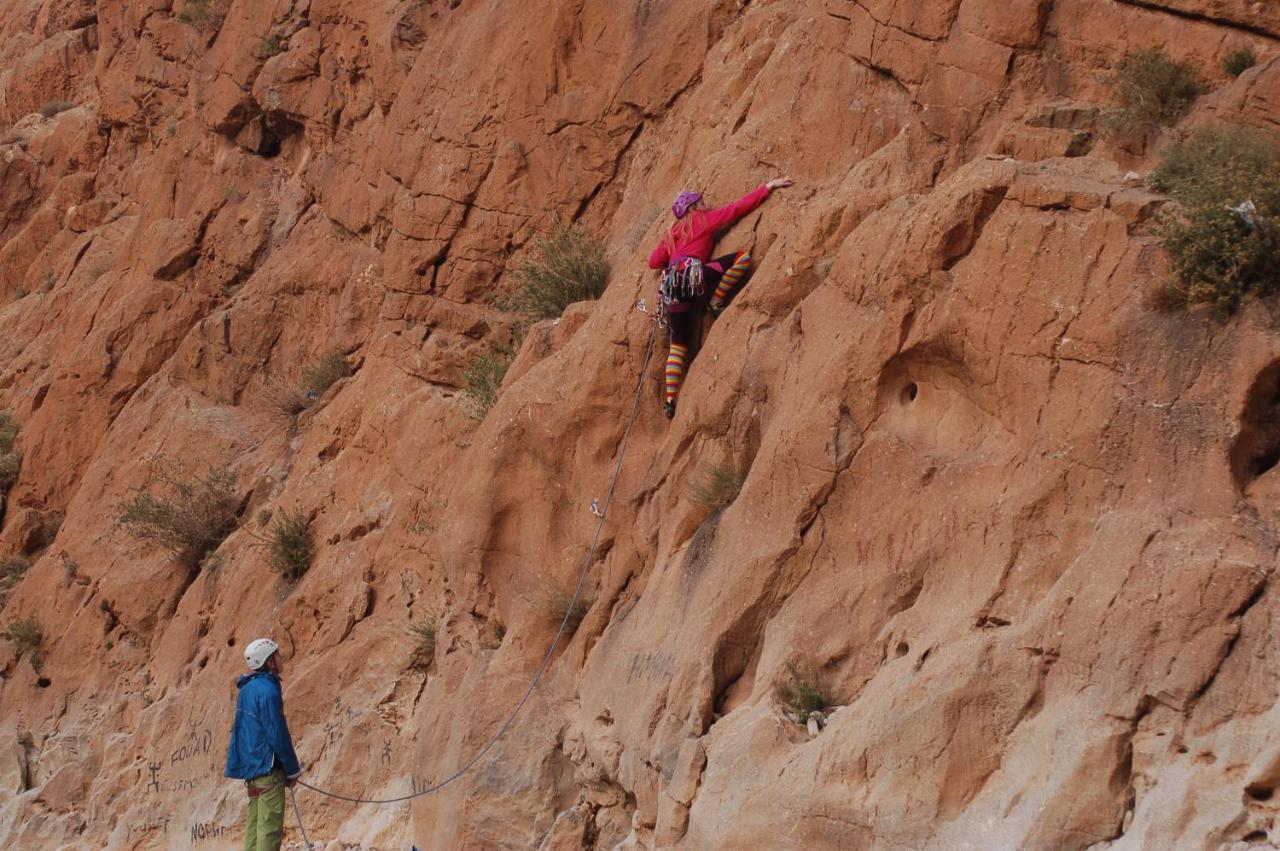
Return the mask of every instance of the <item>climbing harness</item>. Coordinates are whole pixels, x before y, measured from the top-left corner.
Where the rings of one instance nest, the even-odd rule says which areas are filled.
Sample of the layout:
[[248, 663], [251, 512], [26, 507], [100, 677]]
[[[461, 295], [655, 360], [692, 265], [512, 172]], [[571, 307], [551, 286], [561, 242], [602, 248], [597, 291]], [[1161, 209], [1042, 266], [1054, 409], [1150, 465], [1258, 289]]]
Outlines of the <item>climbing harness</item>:
[[[573, 615], [590, 568], [595, 558], [609, 508], [614, 497], [631, 432], [638, 415], [645, 380], [662, 319], [643, 309], [641, 301], [636, 306], [654, 320], [647, 344], [630, 414], [619, 445], [616, 464], [603, 503], [593, 499], [592, 512], [599, 520], [575, 587], [558, 630], [533, 678], [514, 708], [489, 741], [463, 765], [441, 781], [410, 794], [384, 799], [370, 799], [344, 795], [316, 787], [300, 779], [296, 781], [299, 785], [333, 799], [360, 804], [390, 804], [403, 802], [435, 792], [451, 784], [469, 772], [498, 742], [513, 724], [545, 673]], [[309, 850], [311, 846], [307, 840], [294, 792], [294, 810]]]
[[678, 302], [692, 301], [705, 295], [703, 263], [695, 258], [688, 258], [671, 266], [664, 272], [660, 286], [661, 300], [664, 308]]
[[249, 799], [254, 799], [282, 787], [285, 784], [276, 784], [264, 787], [256, 787], [252, 785], [250, 781], [245, 781]]

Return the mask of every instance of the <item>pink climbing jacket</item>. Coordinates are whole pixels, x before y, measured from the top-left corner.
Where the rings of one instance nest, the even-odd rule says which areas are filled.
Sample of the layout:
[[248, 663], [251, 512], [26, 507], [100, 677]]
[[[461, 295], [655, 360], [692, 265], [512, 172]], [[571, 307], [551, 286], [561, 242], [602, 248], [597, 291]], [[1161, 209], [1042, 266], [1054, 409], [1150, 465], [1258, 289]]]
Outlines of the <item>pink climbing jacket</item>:
[[648, 264], [651, 269], [664, 269], [686, 259], [695, 259], [703, 264], [710, 258], [717, 233], [753, 211], [768, 197], [770, 190], [764, 185], [731, 204], [712, 210], [691, 210], [685, 217], [674, 224], [668, 236], [662, 240], [649, 256]]

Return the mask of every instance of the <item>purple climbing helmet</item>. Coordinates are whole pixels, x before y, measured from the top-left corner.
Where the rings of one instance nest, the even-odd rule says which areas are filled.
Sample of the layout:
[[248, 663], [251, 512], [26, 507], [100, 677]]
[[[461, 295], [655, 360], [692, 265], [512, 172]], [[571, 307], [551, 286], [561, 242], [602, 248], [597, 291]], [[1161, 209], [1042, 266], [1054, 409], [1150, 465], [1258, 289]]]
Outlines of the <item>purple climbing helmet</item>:
[[682, 219], [694, 205], [698, 203], [702, 198], [701, 193], [689, 191], [679, 193], [672, 206], [672, 211], [677, 219]]

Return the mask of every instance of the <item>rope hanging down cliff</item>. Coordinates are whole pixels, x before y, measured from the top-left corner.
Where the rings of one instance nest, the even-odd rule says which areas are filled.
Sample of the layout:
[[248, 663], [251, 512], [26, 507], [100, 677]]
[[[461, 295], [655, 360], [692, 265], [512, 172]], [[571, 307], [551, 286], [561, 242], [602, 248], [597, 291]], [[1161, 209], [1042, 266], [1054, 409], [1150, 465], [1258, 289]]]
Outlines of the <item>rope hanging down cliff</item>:
[[[593, 502], [593, 513], [599, 518], [597, 527], [563, 620], [549, 648], [529, 685], [509, 715], [491, 739], [473, 756], [452, 774], [435, 784], [411, 794], [391, 798], [373, 799], [344, 795], [319, 788], [299, 779], [297, 783], [313, 791], [334, 799], [360, 804], [390, 804], [403, 802], [426, 795], [444, 788], [468, 773], [498, 742], [512, 725], [543, 676], [566, 630], [598, 548], [607, 515], [619, 480], [629, 438], [638, 414], [645, 379], [651, 359], [661, 320], [655, 317], [645, 352], [629, 418], [620, 443], [614, 471], [602, 507]], [[638, 305], [643, 312], [643, 302]]]

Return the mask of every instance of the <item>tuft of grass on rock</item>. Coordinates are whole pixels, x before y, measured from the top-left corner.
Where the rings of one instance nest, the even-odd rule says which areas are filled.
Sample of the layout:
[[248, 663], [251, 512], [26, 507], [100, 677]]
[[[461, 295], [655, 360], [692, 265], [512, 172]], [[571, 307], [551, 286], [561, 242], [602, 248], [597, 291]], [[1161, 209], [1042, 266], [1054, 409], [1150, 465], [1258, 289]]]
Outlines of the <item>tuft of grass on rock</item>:
[[560, 317], [569, 305], [581, 301], [598, 299], [605, 291], [610, 271], [603, 244], [578, 225], [569, 226], [557, 225], [551, 233], [534, 240], [531, 255], [518, 264], [514, 272], [517, 288], [509, 300], [510, 307], [531, 322]]
[[270, 565], [290, 581], [297, 581], [309, 568], [315, 554], [315, 546], [310, 530], [311, 519], [299, 508], [293, 511], [281, 511], [268, 530], [267, 541]]
[[225, 0], [182, 0], [182, 7], [177, 16], [180, 21], [191, 26], [203, 32], [219, 29], [224, 21], [226, 12]]
[[408, 630], [413, 640], [413, 644], [410, 657], [410, 667], [419, 671], [426, 671], [431, 665], [435, 657], [437, 627], [435, 620], [428, 616], [417, 622], [410, 625]]
[[54, 100], [46, 103], [40, 107], [39, 112], [44, 118], [52, 118], [61, 113], [75, 108], [75, 104], [71, 102], [62, 100]]
[[811, 713], [822, 711], [828, 705], [829, 701], [821, 686], [817, 671], [811, 666], [799, 666], [793, 663], [787, 663], [787, 675], [777, 686], [776, 692], [779, 700], [802, 724], [807, 722]]
[[1257, 63], [1257, 56], [1249, 46], [1235, 50], [1223, 58], [1223, 70], [1232, 77], [1238, 77]]
[[269, 58], [281, 54], [287, 50], [287, 44], [284, 38], [278, 34], [273, 34], [261, 39], [261, 47], [263, 58]]
[[16, 651], [19, 657], [37, 649], [43, 643], [43, 632], [34, 616], [28, 616], [21, 619], [11, 620], [5, 627], [4, 634], [15, 646]]
[[484, 353], [477, 357], [467, 368], [463, 376], [463, 394], [470, 406], [470, 414], [476, 421], [483, 420], [499, 396], [503, 380], [515, 358], [515, 349], [510, 346], [503, 346], [495, 351]]
[[116, 524], [136, 539], [156, 544], [167, 550], [189, 567], [197, 567], [236, 528], [238, 503], [234, 477], [226, 467], [208, 466], [202, 473], [183, 473], [171, 462], [156, 460], [152, 466], [152, 482], [119, 506]]
[[1111, 90], [1117, 106], [1116, 112], [1108, 118], [1112, 130], [1127, 132], [1144, 132], [1156, 127], [1172, 125], [1185, 115], [1201, 92], [1202, 88], [1194, 72], [1188, 67], [1173, 60], [1161, 48], [1149, 48], [1126, 54], [1106, 81]]
[[1157, 219], [1156, 234], [1169, 256], [1177, 277], [1156, 299], [1163, 307], [1208, 302], [1228, 311], [1236, 308], [1247, 295], [1266, 296], [1280, 291], [1280, 143], [1252, 128], [1227, 126], [1200, 129], [1188, 139], [1162, 150], [1162, 162], [1149, 179], [1152, 188], [1169, 194], [1176, 202]]
[[705, 466], [690, 487], [689, 496], [697, 504], [711, 511], [717, 511], [728, 507], [737, 497], [746, 479], [746, 471], [731, 464], [718, 463]]
[[336, 381], [353, 375], [353, 370], [342, 352], [336, 350], [327, 353], [303, 367], [301, 378], [303, 390], [307, 394], [312, 394], [316, 397], [323, 395]]
[[568, 634], [575, 632], [585, 618], [590, 608], [589, 603], [580, 595], [575, 601], [572, 589], [560, 588], [554, 588], [547, 593], [544, 606], [544, 616], [548, 623], [558, 628], [564, 623]]

